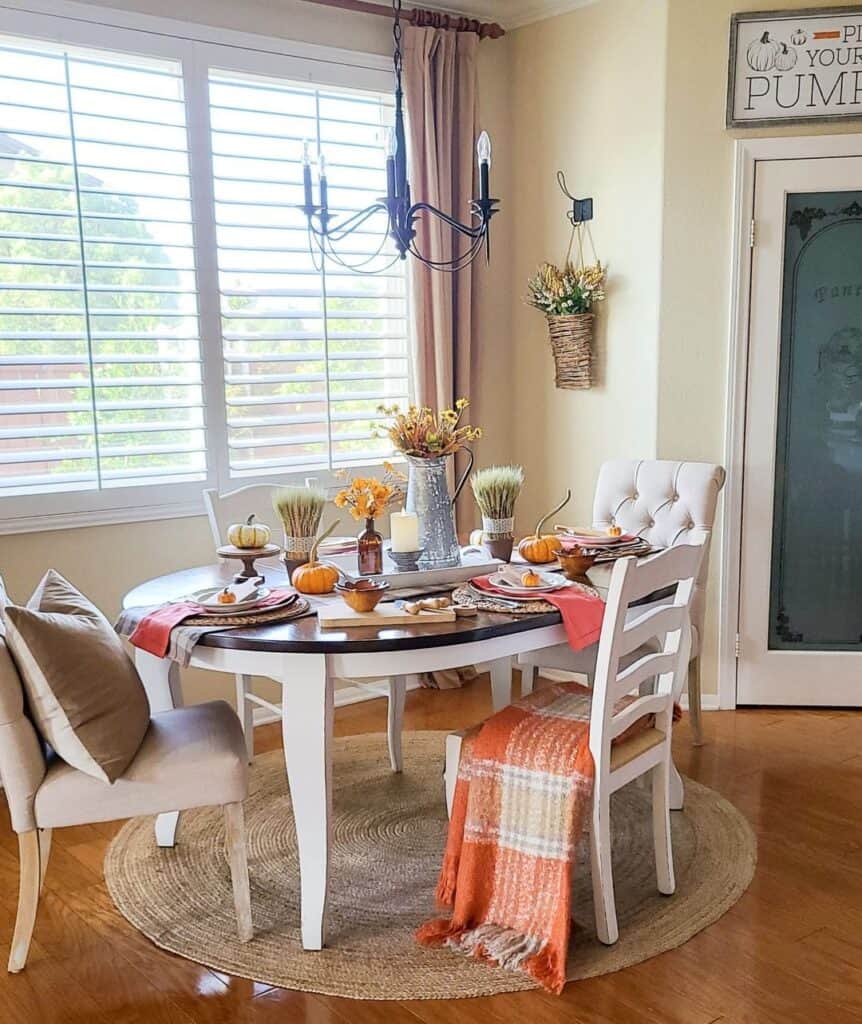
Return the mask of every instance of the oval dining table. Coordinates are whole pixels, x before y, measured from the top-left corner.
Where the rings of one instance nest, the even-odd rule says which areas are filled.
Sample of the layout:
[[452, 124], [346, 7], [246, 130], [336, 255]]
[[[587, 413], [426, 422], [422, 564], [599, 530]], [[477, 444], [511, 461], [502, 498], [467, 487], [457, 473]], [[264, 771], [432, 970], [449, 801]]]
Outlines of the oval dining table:
[[[335, 680], [407, 679], [419, 674], [489, 662], [494, 710], [511, 702], [511, 660], [514, 655], [565, 642], [565, 632], [558, 612], [524, 616], [479, 612], [476, 616], [439, 624], [423, 619], [414, 626], [320, 628], [316, 615], [276, 624], [232, 628], [204, 635], [193, 650], [190, 667], [272, 679], [282, 686], [281, 716], [286, 770], [295, 819], [300, 872], [302, 946], [309, 951], [324, 947], [332, 807], [332, 734]], [[233, 570], [224, 565], [189, 569], [145, 582], [125, 595], [123, 608], [159, 605], [208, 586], [226, 585], [232, 580]], [[153, 714], [183, 704], [177, 663], [136, 649], [136, 664], [147, 691]], [[156, 826], [159, 846], [173, 845], [178, 818], [176, 814], [161, 816]], [[268, 585], [287, 585], [287, 577], [274, 566], [263, 567]]]
[[[283, 700], [280, 707], [286, 771], [295, 820], [300, 874], [302, 946], [307, 950], [320, 950], [325, 943], [332, 809], [332, 740], [335, 679], [378, 680], [386, 676], [400, 681], [399, 696], [403, 703], [407, 680], [419, 674], [480, 664], [489, 666], [494, 711], [511, 703], [512, 659], [515, 655], [564, 643], [566, 634], [558, 611], [520, 616], [479, 611], [476, 615], [440, 624], [423, 619], [412, 626], [321, 628], [315, 615], [281, 623], [231, 628], [203, 635], [192, 652], [190, 667], [238, 675], [267, 677], [282, 685]], [[160, 605], [208, 586], [226, 585], [232, 580], [233, 571], [225, 564], [185, 570], [145, 582], [125, 595], [123, 609]], [[152, 714], [183, 704], [177, 663], [136, 649], [136, 664], [148, 694]], [[155, 833], [160, 846], [174, 846], [179, 812], [159, 816]], [[287, 577], [278, 567], [264, 566], [267, 584], [287, 585]], [[390, 743], [394, 740], [390, 706]]]

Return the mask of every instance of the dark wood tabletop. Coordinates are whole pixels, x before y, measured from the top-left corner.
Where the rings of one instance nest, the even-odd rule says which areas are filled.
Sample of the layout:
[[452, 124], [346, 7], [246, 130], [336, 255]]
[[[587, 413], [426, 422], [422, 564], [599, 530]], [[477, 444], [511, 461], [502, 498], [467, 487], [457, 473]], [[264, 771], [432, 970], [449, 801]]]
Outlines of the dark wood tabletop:
[[[445, 623], [430, 623], [425, 619], [421, 625], [380, 628], [370, 627], [320, 629], [317, 616], [309, 616], [288, 622], [248, 627], [236, 627], [202, 636], [200, 646], [280, 653], [366, 653], [431, 648], [469, 643], [560, 624], [561, 618], [558, 611], [520, 616], [481, 612], [476, 616]], [[142, 584], [128, 593], [123, 602], [123, 608], [160, 605], [206, 587], [224, 585], [232, 580], [234, 569], [223, 564], [198, 567], [157, 578]], [[289, 585], [285, 573], [277, 566], [260, 566], [265, 575], [267, 586]]]

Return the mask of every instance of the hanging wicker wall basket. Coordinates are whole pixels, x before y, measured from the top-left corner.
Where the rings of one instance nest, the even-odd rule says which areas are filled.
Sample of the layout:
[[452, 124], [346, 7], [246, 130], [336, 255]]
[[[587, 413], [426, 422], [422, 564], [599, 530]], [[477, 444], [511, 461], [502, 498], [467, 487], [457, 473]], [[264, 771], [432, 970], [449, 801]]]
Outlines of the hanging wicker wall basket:
[[551, 315], [547, 316], [549, 334], [556, 372], [555, 383], [557, 388], [577, 390], [588, 389], [592, 386], [592, 343], [594, 315], [590, 313], [569, 315]]

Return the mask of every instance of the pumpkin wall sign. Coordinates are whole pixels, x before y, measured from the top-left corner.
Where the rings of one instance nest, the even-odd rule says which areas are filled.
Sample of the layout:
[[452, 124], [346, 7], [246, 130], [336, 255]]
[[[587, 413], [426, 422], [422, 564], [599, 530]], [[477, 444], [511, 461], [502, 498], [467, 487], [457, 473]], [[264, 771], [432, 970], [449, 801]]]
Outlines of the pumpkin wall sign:
[[760, 127], [775, 123], [823, 122], [862, 119], [862, 5], [833, 8], [734, 14], [731, 19], [729, 72], [726, 124], [729, 128]]

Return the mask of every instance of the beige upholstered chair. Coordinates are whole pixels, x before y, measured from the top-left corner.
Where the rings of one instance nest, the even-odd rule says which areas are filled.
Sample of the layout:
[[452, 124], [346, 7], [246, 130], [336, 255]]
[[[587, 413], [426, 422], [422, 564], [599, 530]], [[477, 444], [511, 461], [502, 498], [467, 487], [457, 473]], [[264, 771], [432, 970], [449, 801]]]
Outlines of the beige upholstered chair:
[[[702, 743], [701, 718], [700, 655], [703, 635], [710, 538], [715, 518], [718, 495], [724, 483], [726, 473], [722, 467], [706, 463], [663, 460], [616, 460], [604, 463], [600, 470], [594, 499], [593, 524], [597, 529], [616, 525], [647, 540], [657, 548], [666, 548], [685, 543], [705, 535], [705, 552], [695, 589], [691, 611], [692, 631], [691, 660], [688, 673], [689, 708], [695, 745]], [[566, 644], [518, 656], [522, 677], [522, 694], [531, 692], [536, 669], [560, 669], [584, 674], [592, 678], [598, 646], [574, 653]]]
[[18, 834], [20, 869], [18, 909], [8, 966], [10, 973], [22, 970], [26, 963], [48, 861], [52, 829], [217, 804], [224, 805], [235, 906], [240, 940], [247, 941], [253, 937], [242, 803], [247, 791], [247, 766], [242, 731], [232, 708], [226, 702], [217, 701], [154, 715], [140, 749], [124, 775], [110, 785], [74, 769], [54, 755], [46, 756], [41, 740], [25, 712], [23, 686], [0, 628], [0, 776], [6, 793], [13, 830]]

